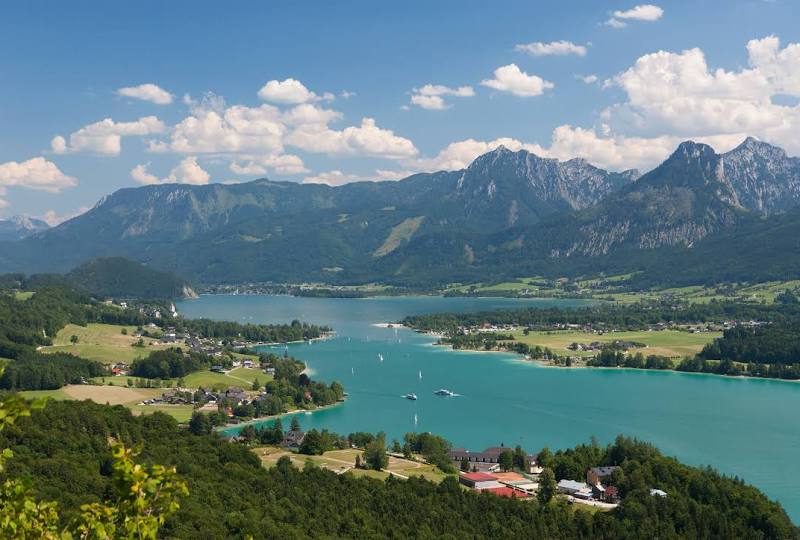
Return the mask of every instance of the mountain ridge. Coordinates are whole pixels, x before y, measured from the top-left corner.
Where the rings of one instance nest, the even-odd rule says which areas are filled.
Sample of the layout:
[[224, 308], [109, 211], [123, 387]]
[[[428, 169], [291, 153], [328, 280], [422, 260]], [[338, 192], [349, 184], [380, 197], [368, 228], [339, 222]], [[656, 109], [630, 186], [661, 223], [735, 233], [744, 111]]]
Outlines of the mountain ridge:
[[422, 282], [434, 275], [438, 281], [488, 272], [513, 272], [516, 267], [547, 266], [553, 260], [581, 257], [601, 259], [619, 251], [645, 251], [666, 248], [689, 248], [704, 239], [758, 219], [779, 214], [800, 205], [800, 159], [788, 157], [783, 149], [749, 138], [732, 150], [718, 155], [710, 146], [690, 141], [682, 142], [662, 164], [640, 176], [638, 171], [608, 172], [580, 158], [563, 161], [499, 147], [478, 157], [463, 170], [415, 174], [396, 182], [359, 182], [336, 187], [259, 179], [243, 184], [192, 186], [174, 184], [121, 189], [100, 200], [90, 211], [59, 226], [10, 244], [0, 252], [1, 269], [30, 272], [64, 271], [92, 258], [114, 256], [128, 257], [201, 283], [256, 281]]

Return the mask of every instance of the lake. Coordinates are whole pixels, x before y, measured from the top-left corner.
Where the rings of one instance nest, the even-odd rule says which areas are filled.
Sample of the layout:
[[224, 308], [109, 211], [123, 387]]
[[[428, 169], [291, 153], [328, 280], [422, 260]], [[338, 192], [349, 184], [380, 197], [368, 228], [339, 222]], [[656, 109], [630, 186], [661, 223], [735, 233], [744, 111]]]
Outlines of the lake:
[[[455, 445], [477, 450], [502, 443], [508, 446], [520, 444], [529, 451], [571, 447], [595, 436], [604, 445], [620, 433], [649, 441], [688, 464], [711, 465], [724, 473], [741, 477], [783, 504], [795, 522], [800, 522], [800, 421], [800, 383], [731, 378], [710, 375], [628, 370], [549, 368], [502, 353], [460, 352], [432, 345], [434, 339], [405, 329], [377, 328], [373, 324], [396, 321], [407, 315], [448, 311], [472, 311], [521, 306], [581, 306], [582, 300], [407, 297], [356, 299], [330, 299], [275, 296], [206, 296], [176, 304], [183, 316], [257, 323], [284, 323], [295, 319], [332, 326], [337, 333], [333, 339], [287, 346], [292, 355], [307, 362], [313, 378], [328, 382], [339, 379], [349, 394], [347, 402], [336, 407], [298, 416], [304, 429], [325, 428], [343, 434], [358, 431], [385, 431], [390, 441], [410, 431], [429, 431], [444, 436]], [[433, 395], [441, 387], [461, 394], [450, 398]], [[401, 398], [409, 391], [418, 394], [417, 402]]]

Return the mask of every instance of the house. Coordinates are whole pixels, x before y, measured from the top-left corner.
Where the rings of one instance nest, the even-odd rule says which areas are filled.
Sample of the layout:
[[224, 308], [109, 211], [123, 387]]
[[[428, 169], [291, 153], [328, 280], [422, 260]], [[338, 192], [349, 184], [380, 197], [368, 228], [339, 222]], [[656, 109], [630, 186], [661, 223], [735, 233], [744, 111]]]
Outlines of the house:
[[472, 489], [478, 490], [502, 488], [503, 486], [493, 475], [479, 472], [473, 473], [462, 473], [459, 478], [460, 483]]
[[667, 497], [667, 493], [659, 489], [655, 489], [651, 488], [650, 491], [650, 495], [653, 496], [663, 497]]
[[603, 481], [609, 479], [616, 470], [621, 468], [618, 466], [604, 466], [600, 467], [593, 467], [587, 470], [586, 480], [589, 485], [597, 485], [603, 483]]
[[244, 360], [242, 364], [244, 368], [253, 368], [254, 366], [254, 365], [253, 361], [248, 359], [249, 360]]
[[[447, 453], [456, 468], [460, 468], [461, 462], [465, 459], [469, 462], [470, 470], [485, 472], [493, 472], [499, 470], [499, 458], [502, 453], [511, 449], [502, 445], [498, 447], [491, 447], [487, 448], [482, 452], [474, 452], [461, 448], [453, 449]], [[533, 474], [539, 474], [543, 471], [537, 465], [537, 455], [528, 455], [526, 458], [526, 472]]]
[[283, 439], [280, 444], [280, 446], [292, 449], [299, 449], [303, 442], [305, 438], [305, 432], [297, 430], [299, 431], [289, 431], [285, 434]]
[[224, 397], [227, 399], [237, 404], [240, 404], [247, 401], [248, 397], [242, 388], [236, 387], [231, 387], [225, 392]]
[[584, 483], [572, 480], [562, 479], [557, 483], [557, 491], [563, 494], [570, 495], [577, 498], [587, 499], [592, 497], [592, 487]]
[[210, 369], [210, 371], [218, 373], [224, 373], [224, 369], [223, 366], [219, 365], [213, 365]]

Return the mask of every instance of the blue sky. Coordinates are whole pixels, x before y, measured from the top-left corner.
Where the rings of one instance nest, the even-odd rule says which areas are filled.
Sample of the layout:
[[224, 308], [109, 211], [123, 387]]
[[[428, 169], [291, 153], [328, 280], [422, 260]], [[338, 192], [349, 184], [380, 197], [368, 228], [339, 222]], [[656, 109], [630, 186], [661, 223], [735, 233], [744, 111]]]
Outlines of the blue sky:
[[693, 138], [727, 151], [748, 134], [779, 144], [792, 154], [800, 155], [800, 19], [791, 0], [747, 0], [639, 3], [633, 2], [436, 1], [338, 2], [39, 2], [3, 3], [0, 30], [0, 217], [21, 214], [46, 217], [54, 222], [75, 214], [116, 189], [165, 182], [205, 183], [245, 181], [260, 177], [335, 184], [365, 179], [395, 179], [413, 171], [459, 168], [499, 143], [562, 159], [579, 156], [613, 170], [657, 165], [680, 140]]

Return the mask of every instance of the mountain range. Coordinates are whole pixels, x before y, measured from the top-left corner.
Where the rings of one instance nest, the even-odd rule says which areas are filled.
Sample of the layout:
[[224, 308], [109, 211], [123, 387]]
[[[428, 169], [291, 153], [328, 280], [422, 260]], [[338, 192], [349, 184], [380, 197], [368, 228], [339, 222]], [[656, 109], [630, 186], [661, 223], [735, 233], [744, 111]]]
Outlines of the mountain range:
[[27, 216], [14, 216], [5, 220], [0, 219], [0, 241], [12, 241], [19, 240], [37, 232], [45, 230], [50, 227], [45, 221]]
[[[634, 170], [615, 173], [594, 166], [582, 159], [561, 161], [500, 147], [477, 158], [464, 170], [417, 174], [396, 182], [357, 182], [338, 187], [263, 180], [231, 185], [160, 185], [122, 189], [102, 199], [91, 210], [60, 225], [0, 243], [0, 271], [62, 272], [95, 257], [125, 256], [201, 283], [264, 281], [382, 282], [417, 286], [554, 272], [564, 275], [585, 272], [645, 270], [657, 274], [667, 254], [672, 264], [699, 259], [707, 248], [723, 259], [728, 245], [738, 258], [747, 257], [735, 247], [757, 236], [762, 264], [740, 266], [766, 270], [772, 245], [786, 247], [782, 236], [800, 225], [800, 160], [769, 144], [749, 138], [733, 150], [718, 155], [710, 146], [689, 141], [681, 144], [661, 165], [643, 175]], [[785, 258], [782, 272], [796, 273], [796, 268]]]

